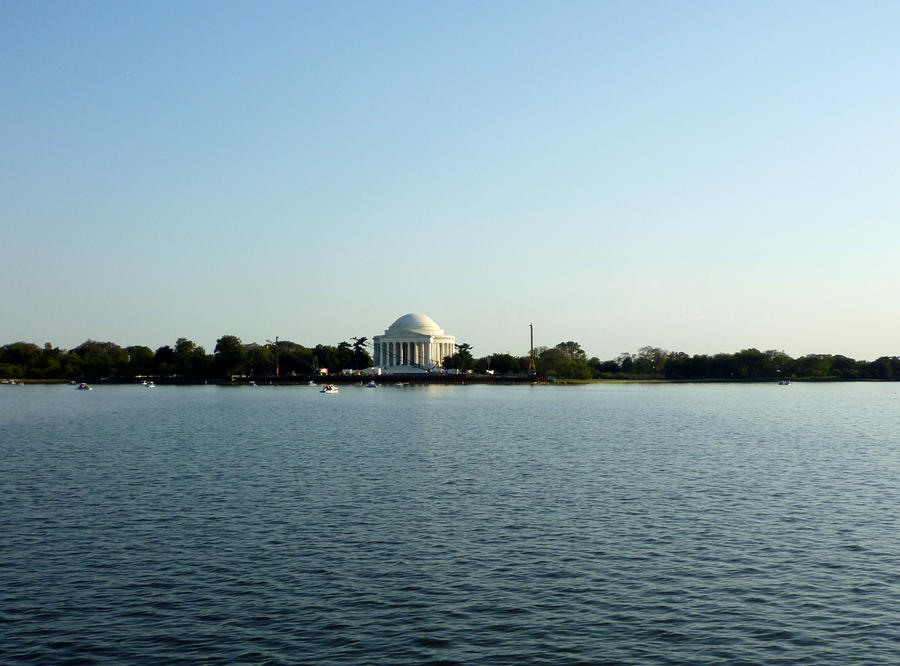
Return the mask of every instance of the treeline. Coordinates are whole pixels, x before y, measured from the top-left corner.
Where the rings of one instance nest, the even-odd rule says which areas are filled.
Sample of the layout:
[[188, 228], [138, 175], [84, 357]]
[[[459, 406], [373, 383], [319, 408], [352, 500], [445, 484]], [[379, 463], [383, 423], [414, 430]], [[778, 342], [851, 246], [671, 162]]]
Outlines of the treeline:
[[857, 360], [842, 355], [822, 354], [811, 354], [794, 358], [782, 351], [774, 350], [761, 351], [755, 348], [745, 349], [732, 354], [700, 355], [690, 356], [682, 352], [670, 352], [653, 347], [642, 347], [635, 356], [625, 355], [616, 360], [622, 371], [636, 373], [646, 372], [670, 379], [693, 379], [756, 380], [782, 378], [840, 379], [844, 380], [865, 379], [890, 380], [900, 379], [900, 358], [884, 356], [873, 361]]
[[[681, 380], [766, 380], [783, 378], [900, 380], [900, 358], [884, 356], [872, 361], [859, 361], [842, 355], [814, 354], [793, 358], [782, 351], [747, 349], [731, 354], [697, 355], [668, 351], [655, 347], [642, 347], [635, 353], [622, 353], [616, 359], [603, 361], [595, 357], [589, 359], [578, 342], [566, 341], [552, 347], [535, 348], [535, 367], [537, 374], [548, 378], [569, 379], [658, 379]], [[458, 354], [450, 359], [449, 366], [477, 372], [493, 371], [497, 373], [527, 373], [529, 366], [530, 356], [513, 357], [507, 354], [498, 354], [476, 359], [467, 349], [465, 354]]]
[[237, 336], [225, 335], [218, 339], [213, 354], [207, 353], [203, 347], [186, 338], [179, 338], [173, 346], [166, 345], [155, 350], [145, 346], [121, 347], [115, 343], [88, 340], [71, 350], [63, 350], [48, 343], [41, 347], [29, 342], [17, 342], [0, 347], [0, 378], [43, 379], [64, 379], [84, 381], [126, 381], [142, 377], [173, 378], [188, 380], [209, 380], [228, 379], [236, 375], [248, 377], [268, 376], [281, 375], [318, 373], [323, 368], [339, 372], [342, 368], [364, 368], [372, 365], [372, 359], [365, 347], [366, 338], [358, 338], [352, 344], [344, 341], [334, 345], [317, 345], [311, 348], [288, 341], [264, 344], [243, 344]]
[[[0, 378], [21, 379], [63, 379], [85, 381], [126, 381], [144, 377], [169, 378], [189, 381], [230, 379], [236, 376], [251, 378], [315, 374], [326, 368], [331, 372], [372, 367], [372, 359], [366, 337], [354, 338], [352, 342], [307, 347], [290, 341], [244, 344], [237, 336], [225, 335], [218, 339], [211, 355], [188, 338], [178, 338], [173, 346], [167, 345], [154, 350], [144, 346], [121, 347], [114, 343], [89, 340], [70, 350], [63, 350], [48, 343], [41, 347], [29, 342], [17, 342], [0, 347]], [[637, 353], [622, 353], [615, 359], [603, 361], [595, 357], [588, 358], [578, 342], [566, 341], [551, 347], [536, 347], [534, 372], [543, 378], [568, 379], [765, 380], [783, 378], [900, 380], [900, 358], [883, 356], [873, 361], [858, 361], [842, 355], [814, 354], [793, 358], [782, 351], [747, 349], [731, 354], [689, 355], [648, 346], [640, 348]], [[476, 359], [469, 344], [460, 343], [453, 354], [444, 360], [444, 367], [462, 372], [530, 375], [531, 355], [492, 354]]]

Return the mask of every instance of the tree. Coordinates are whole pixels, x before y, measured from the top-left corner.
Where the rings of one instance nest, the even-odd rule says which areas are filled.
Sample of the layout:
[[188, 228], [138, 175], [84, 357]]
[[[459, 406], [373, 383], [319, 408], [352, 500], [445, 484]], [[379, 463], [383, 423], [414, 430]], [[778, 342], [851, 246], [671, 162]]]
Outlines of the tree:
[[63, 370], [64, 354], [57, 348], [53, 348], [50, 343], [46, 343], [42, 349], [35, 344], [24, 342], [16, 342], [0, 348], [0, 376], [20, 378], [56, 378], [62, 376]]
[[[484, 370], [491, 369], [497, 374], [518, 374], [524, 372], [522, 368], [521, 359], [508, 354], [494, 354], [478, 360], [483, 362]], [[527, 371], [527, 358], [525, 368]]]
[[175, 374], [177, 370], [177, 353], [170, 346], [166, 345], [157, 349], [155, 353], [155, 358], [156, 374], [160, 376], [170, 376]]
[[464, 372], [475, 369], [475, 362], [470, 350], [474, 348], [467, 343], [456, 344], [456, 353], [452, 355], [445, 357], [442, 364], [445, 369], [456, 369]]
[[185, 377], [198, 378], [206, 375], [210, 364], [207, 356], [203, 347], [197, 345], [192, 341], [183, 337], [179, 337], [176, 341], [175, 349], [177, 373]]
[[214, 351], [215, 365], [221, 375], [227, 377], [241, 372], [246, 359], [246, 352], [239, 338], [233, 335], [224, 335], [217, 340], [216, 346]]
[[556, 345], [555, 349], [566, 359], [579, 361], [586, 360], [586, 354], [579, 343], [572, 341], [565, 342], [562, 342]]
[[666, 363], [669, 353], [660, 348], [648, 346], [639, 348], [637, 357], [634, 361], [635, 370], [643, 374], [661, 374], [664, 372]]
[[282, 373], [299, 373], [304, 374], [312, 372], [314, 360], [313, 351], [301, 345], [288, 341], [279, 341], [278, 345], [279, 351], [279, 364]]
[[855, 360], [842, 355], [837, 355], [833, 357], [831, 370], [835, 376], [846, 379], [854, 378], [858, 377], [860, 372], [859, 365]]
[[866, 371], [869, 377], [876, 379], [887, 379], [896, 378], [900, 368], [900, 358], [883, 356], [865, 365]]
[[366, 341], [369, 339], [366, 337], [361, 337], [357, 338], [354, 338], [353, 348], [352, 367], [355, 369], [364, 369], [373, 366], [373, 361], [365, 347]]
[[537, 369], [539, 374], [550, 377], [578, 379], [588, 379], [592, 377], [591, 369], [587, 361], [585, 352], [578, 343], [570, 341], [560, 343], [553, 348], [542, 351], [537, 359]]
[[0, 363], [4, 363], [20, 367], [23, 374], [27, 371], [30, 374], [39, 363], [42, 349], [35, 344], [21, 341], [9, 344], [0, 349]]
[[127, 376], [133, 378], [139, 376], [144, 376], [154, 374], [155, 360], [154, 352], [149, 347], [143, 346], [130, 346], [125, 349], [128, 354]]
[[[766, 356], [756, 348], [751, 348], [742, 350], [734, 355], [733, 360], [734, 376], [738, 378], [759, 378], [769, 376], [766, 366]], [[775, 374], [773, 369], [771, 374]]]
[[336, 346], [326, 345], [317, 345], [313, 351], [314, 361], [313, 365], [316, 370], [319, 368], [326, 368], [331, 372], [340, 372], [340, 370], [353, 367], [354, 354], [352, 346], [349, 342], [343, 341]]
[[797, 368], [797, 372], [800, 376], [813, 377], [826, 377], [830, 375], [831, 369], [832, 359], [830, 355], [822, 354], [811, 354], [796, 359]]
[[619, 365], [614, 360], [600, 361], [598, 357], [593, 357], [587, 362], [592, 372], [592, 376], [596, 378], [605, 375], [617, 374], [620, 370]]
[[117, 376], [126, 368], [128, 360], [128, 352], [112, 342], [101, 342], [88, 339], [69, 353], [77, 362], [76, 367], [82, 377], [92, 380], [98, 380], [106, 377]]
[[263, 346], [255, 343], [252, 343], [245, 346], [246, 358], [245, 366], [252, 377], [254, 374], [261, 375], [267, 375], [272, 373], [274, 365], [274, 351], [267, 345]]
[[616, 362], [620, 370], [624, 374], [628, 374], [632, 372], [634, 364], [633, 356], [627, 352], [623, 352], [617, 357]]

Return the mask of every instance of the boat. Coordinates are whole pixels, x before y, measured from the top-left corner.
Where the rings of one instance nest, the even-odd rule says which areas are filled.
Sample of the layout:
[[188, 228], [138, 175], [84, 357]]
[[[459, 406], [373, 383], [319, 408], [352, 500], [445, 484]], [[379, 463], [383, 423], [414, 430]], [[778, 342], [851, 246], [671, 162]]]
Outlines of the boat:
[[365, 386], [367, 388], [377, 388], [377, 385], [375, 381], [374, 380], [370, 380]]
[[153, 381], [145, 380], [142, 385], [145, 387], [150, 388], [155, 388], [155, 384]]
[[783, 386], [787, 386], [791, 384], [790, 380], [788, 379], [783, 379], [779, 381], [779, 385]]
[[87, 383], [81, 382], [76, 388], [76, 390], [93, 390], [91, 386], [90, 387]]
[[336, 394], [340, 392], [337, 386], [330, 384], [328, 384], [321, 389], [320, 393]]

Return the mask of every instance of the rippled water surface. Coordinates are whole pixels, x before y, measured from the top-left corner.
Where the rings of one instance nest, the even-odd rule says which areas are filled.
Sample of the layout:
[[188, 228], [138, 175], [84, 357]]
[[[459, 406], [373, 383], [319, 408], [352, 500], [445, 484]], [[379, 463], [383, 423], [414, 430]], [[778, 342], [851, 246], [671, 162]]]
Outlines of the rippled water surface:
[[323, 395], [308, 387], [99, 387], [87, 393], [64, 386], [0, 386], [0, 663], [412, 663], [531, 664], [835, 663], [884, 664], [900, 662], [900, 457], [900, 398], [897, 384], [798, 384], [790, 385], [597, 385], [573, 387], [343, 387], [339, 395]]

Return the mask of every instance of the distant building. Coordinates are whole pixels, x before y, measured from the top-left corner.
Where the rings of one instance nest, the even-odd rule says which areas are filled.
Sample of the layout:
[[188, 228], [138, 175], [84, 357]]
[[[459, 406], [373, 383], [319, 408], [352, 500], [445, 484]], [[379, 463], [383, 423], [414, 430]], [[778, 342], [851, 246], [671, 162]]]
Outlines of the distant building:
[[455, 336], [447, 335], [429, 316], [422, 314], [406, 314], [397, 319], [382, 335], [376, 335], [373, 340], [374, 350], [374, 366], [389, 372], [405, 373], [426, 372], [441, 368], [444, 359], [455, 354]]

